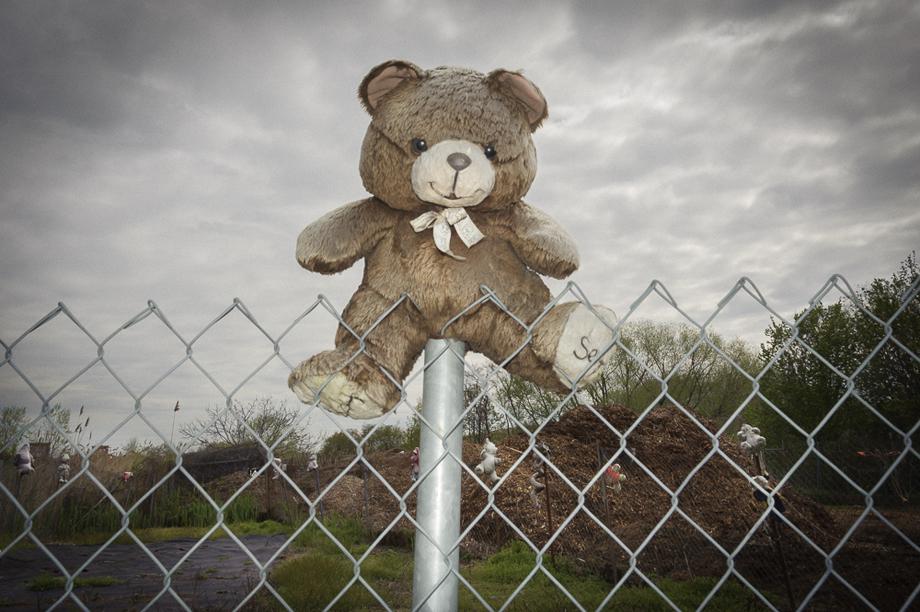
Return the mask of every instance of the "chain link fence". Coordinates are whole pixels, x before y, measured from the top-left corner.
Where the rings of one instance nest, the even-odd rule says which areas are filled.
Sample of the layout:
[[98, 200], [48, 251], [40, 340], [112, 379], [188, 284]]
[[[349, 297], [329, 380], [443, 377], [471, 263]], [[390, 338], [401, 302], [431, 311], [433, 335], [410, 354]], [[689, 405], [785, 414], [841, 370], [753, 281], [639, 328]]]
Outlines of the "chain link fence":
[[[13, 341], [0, 340], [5, 353], [0, 369], [26, 384], [41, 406], [37, 414], [5, 430], [0, 491], [3, 511], [0, 562], [0, 603], [13, 607], [171, 609], [429, 609], [441, 605], [440, 591], [456, 589], [460, 609], [912, 609], [920, 591], [920, 536], [916, 489], [920, 417], [915, 390], [920, 370], [920, 337], [901, 324], [920, 310], [916, 278], [885, 313], [871, 312], [843, 277], [833, 276], [793, 321], [776, 312], [749, 279], [741, 278], [703, 322], [690, 317], [662, 284], [653, 281], [611, 328], [614, 336], [585, 369], [604, 363], [605, 375], [588, 386], [575, 381], [566, 396], [545, 392], [469, 355], [459, 342], [430, 343], [422, 365], [401, 386], [400, 408], [359, 428], [329, 418], [324, 443], [285, 447], [290, 437], [324, 413], [317, 399], [268, 439], [254, 421], [242, 418], [235, 404], [243, 389], [272, 362], [291, 369], [303, 348], [286, 344], [296, 326], [325, 313], [347, 328], [333, 304], [321, 296], [278, 335], [270, 333], [239, 299], [191, 338], [182, 335], [154, 302], [106, 337], [98, 338], [62, 303]], [[151, 418], [148, 397], [154, 389], [189, 363], [222, 399], [221, 418], [235, 419], [248, 444], [190, 453]], [[37, 331], [54, 319], [66, 319], [95, 346], [95, 352], [58, 387], [42, 389], [17, 362], [17, 350]], [[103, 368], [134, 405], [115, 428], [96, 441], [86, 440], [82, 408], [76, 428], [54, 417], [56, 399], [86, 372]], [[184, 346], [184, 354], [139, 391], [106, 359], [109, 342], [150, 317]], [[228, 389], [196, 357], [200, 340], [231, 313], [239, 313], [263, 338], [268, 357]], [[772, 321], [774, 350], [741, 358], [713, 333], [714, 321], [734, 300], [746, 297]], [[629, 330], [644, 303], [659, 300], [683, 320], [691, 343], [664, 368]], [[846, 365], [804, 330], [835, 294], [872, 331]], [[445, 381], [431, 374], [438, 364], [460, 373], [460, 384], [445, 392], [459, 402], [456, 413], [434, 415], [426, 397], [424, 410], [408, 388], [423, 378], [443, 394]], [[109, 441], [131, 419], [141, 419], [158, 438], [157, 445], [112, 451]], [[456, 490], [446, 498], [457, 517], [426, 520], [420, 507], [440, 503], [442, 477], [455, 478]], [[457, 318], [485, 306], [516, 319], [487, 287]], [[569, 284], [547, 307], [573, 299], [595, 310], [577, 285]], [[730, 382], [737, 391], [729, 403], [698, 392], [700, 383], [725, 391]], [[799, 406], [770, 396], [803, 384]], [[695, 380], [690, 374], [706, 354], [706, 376], [719, 369], [722, 377]], [[807, 395], [819, 382], [833, 399], [823, 407]], [[445, 540], [443, 521], [455, 519], [457, 530]], [[868, 376], [881, 376], [883, 393], [873, 392]], [[516, 320], [530, 343], [534, 324]], [[420, 564], [418, 548], [427, 546], [431, 554]], [[32, 438], [31, 457], [18, 451]], [[377, 322], [410, 298], [404, 295]], [[421, 438], [421, 461], [412, 457]]]

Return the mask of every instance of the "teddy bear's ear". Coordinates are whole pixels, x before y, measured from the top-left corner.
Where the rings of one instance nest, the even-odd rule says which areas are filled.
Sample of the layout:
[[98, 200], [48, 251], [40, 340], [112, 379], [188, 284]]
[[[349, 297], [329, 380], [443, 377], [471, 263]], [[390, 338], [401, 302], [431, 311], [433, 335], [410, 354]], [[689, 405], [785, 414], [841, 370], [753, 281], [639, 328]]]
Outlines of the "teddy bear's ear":
[[424, 72], [417, 66], [409, 62], [398, 60], [390, 60], [375, 67], [365, 76], [360, 85], [358, 93], [363, 105], [368, 112], [373, 115], [380, 101], [391, 91], [406, 80], [419, 80]]
[[518, 72], [500, 69], [490, 72], [485, 78], [485, 82], [492, 88], [509, 96], [523, 106], [532, 131], [537, 129], [548, 114], [547, 102], [538, 87]]

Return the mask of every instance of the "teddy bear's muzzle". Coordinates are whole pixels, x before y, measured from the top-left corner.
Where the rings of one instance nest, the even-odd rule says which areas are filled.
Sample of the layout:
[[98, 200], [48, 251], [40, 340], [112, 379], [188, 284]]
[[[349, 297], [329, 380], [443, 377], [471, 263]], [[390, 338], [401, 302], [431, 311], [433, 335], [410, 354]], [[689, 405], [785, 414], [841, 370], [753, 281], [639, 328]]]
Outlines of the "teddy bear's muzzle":
[[493, 165], [486, 157], [481, 147], [466, 140], [443, 140], [430, 147], [417, 158], [412, 167], [411, 176], [413, 190], [418, 198], [425, 202], [449, 208], [470, 207], [478, 205], [491, 193], [495, 183], [495, 171]]

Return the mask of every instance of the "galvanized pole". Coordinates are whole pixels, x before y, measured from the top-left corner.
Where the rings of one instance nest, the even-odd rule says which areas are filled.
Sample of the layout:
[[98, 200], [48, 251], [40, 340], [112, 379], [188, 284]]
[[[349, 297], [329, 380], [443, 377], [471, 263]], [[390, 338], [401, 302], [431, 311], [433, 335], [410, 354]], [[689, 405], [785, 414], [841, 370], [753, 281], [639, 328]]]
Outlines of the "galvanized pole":
[[[455, 548], [448, 556], [450, 567], [445, 562], [443, 553], [454, 546], [460, 532], [461, 468], [454, 459], [446, 456], [429, 475], [423, 476], [418, 490], [417, 519], [428, 538], [417, 529], [415, 540], [413, 585], [413, 610], [440, 612], [456, 611], [458, 604], [458, 579], [453, 573], [444, 578], [451, 567], [459, 573], [459, 548]], [[430, 425], [431, 429], [422, 423], [420, 435], [420, 452], [419, 467], [421, 475], [437, 463], [443, 453], [450, 451], [458, 458], [462, 457], [462, 425], [456, 426], [464, 407], [464, 366], [465, 344], [454, 340], [432, 339], [427, 342], [424, 355], [425, 367], [423, 378], [423, 415]]]

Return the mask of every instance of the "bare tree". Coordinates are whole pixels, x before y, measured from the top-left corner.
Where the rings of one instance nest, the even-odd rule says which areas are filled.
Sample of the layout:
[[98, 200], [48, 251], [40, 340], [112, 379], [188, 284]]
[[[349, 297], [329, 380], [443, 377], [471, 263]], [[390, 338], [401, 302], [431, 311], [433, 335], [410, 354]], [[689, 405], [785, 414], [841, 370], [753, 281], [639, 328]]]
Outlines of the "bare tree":
[[255, 437], [247, 430], [247, 426], [267, 445], [272, 445], [279, 440], [283, 440], [276, 449], [276, 453], [295, 452], [315, 452], [319, 436], [308, 431], [304, 425], [293, 426], [302, 414], [300, 406], [289, 406], [286, 400], [280, 400], [270, 397], [261, 397], [245, 403], [236, 400], [229, 409], [224, 406], [212, 406], [207, 408], [204, 417], [180, 427], [180, 434], [188, 440], [205, 448], [225, 447], [256, 443]]

